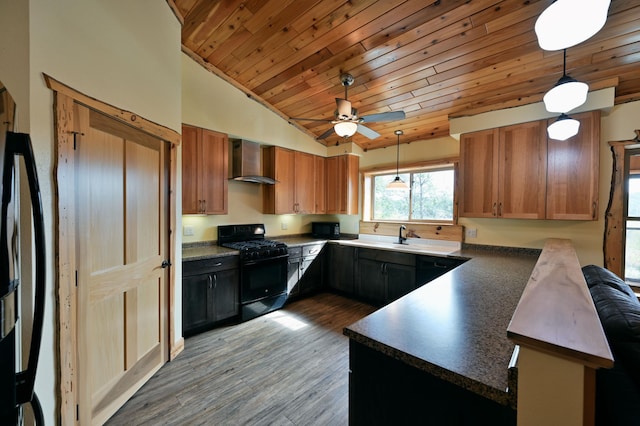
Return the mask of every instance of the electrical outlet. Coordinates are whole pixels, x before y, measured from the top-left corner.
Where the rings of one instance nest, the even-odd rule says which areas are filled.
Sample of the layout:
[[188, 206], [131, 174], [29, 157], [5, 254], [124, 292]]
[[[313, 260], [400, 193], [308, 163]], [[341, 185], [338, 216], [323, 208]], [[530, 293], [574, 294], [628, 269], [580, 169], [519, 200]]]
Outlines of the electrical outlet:
[[469, 238], [477, 238], [477, 229], [475, 228], [466, 228], [465, 233], [466, 237]]
[[285, 222], [281, 222], [281, 229], [283, 230], [287, 230], [288, 228], [288, 224]]
[[194, 235], [194, 231], [192, 226], [184, 226], [183, 231], [183, 235], [186, 236], [192, 236]]

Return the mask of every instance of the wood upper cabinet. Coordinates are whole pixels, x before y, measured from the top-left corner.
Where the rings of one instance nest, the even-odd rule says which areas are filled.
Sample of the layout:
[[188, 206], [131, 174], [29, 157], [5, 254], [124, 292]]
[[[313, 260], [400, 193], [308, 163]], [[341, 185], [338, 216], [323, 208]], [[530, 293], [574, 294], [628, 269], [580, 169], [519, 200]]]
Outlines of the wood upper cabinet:
[[537, 121], [462, 135], [460, 143], [460, 176], [461, 190], [459, 211], [461, 217], [492, 217], [538, 219], [597, 220], [598, 214], [599, 144], [600, 111], [571, 115], [580, 122], [580, 129], [577, 135], [565, 141], [552, 140], [547, 137], [546, 129], [555, 119]]
[[183, 191], [182, 198], [182, 214], [228, 214], [228, 135], [209, 130], [186, 125], [182, 125], [182, 187]]
[[459, 172], [461, 192], [460, 198], [459, 215], [463, 217], [495, 217], [497, 213], [498, 187], [498, 171], [499, 129], [492, 129], [461, 135], [460, 143], [460, 161]]
[[263, 213], [270, 214], [313, 213], [315, 208], [315, 160], [312, 154], [271, 146], [263, 149], [263, 171], [265, 175], [276, 180], [277, 184], [264, 186], [263, 207]]
[[352, 155], [342, 155], [340, 156], [330, 157], [326, 159], [326, 172], [327, 176], [326, 181], [326, 213], [333, 214], [358, 214], [359, 157]]
[[546, 149], [546, 127], [543, 122], [532, 122], [462, 135], [460, 145], [460, 169], [461, 193], [460, 217], [491, 217], [537, 219], [543, 219], [545, 215]]
[[499, 128], [499, 152], [498, 169], [499, 175], [497, 215], [504, 218], [545, 219], [545, 193], [547, 144], [546, 139], [546, 126], [544, 122], [538, 121]]
[[322, 214], [326, 213], [326, 188], [327, 184], [326, 179], [327, 179], [326, 168], [326, 158], [319, 156], [314, 156], [315, 164], [315, 214]]
[[[577, 135], [564, 141], [548, 139], [547, 193], [547, 206], [546, 215], [547, 219], [584, 220], [597, 220], [598, 216], [599, 143], [600, 137], [599, 127], [600, 119], [600, 111], [593, 111], [580, 114], [572, 114], [571, 117], [580, 121], [580, 128]], [[552, 123], [555, 119], [550, 119], [548, 124]]]

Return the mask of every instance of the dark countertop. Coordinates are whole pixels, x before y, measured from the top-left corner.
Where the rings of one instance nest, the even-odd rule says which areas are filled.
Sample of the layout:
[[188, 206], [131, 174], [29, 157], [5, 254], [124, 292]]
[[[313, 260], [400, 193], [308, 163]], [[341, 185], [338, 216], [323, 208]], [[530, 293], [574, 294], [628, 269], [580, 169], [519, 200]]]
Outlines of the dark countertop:
[[508, 382], [508, 366], [515, 346], [507, 337], [506, 330], [539, 255], [539, 250], [502, 250], [494, 251], [483, 248], [470, 248], [466, 246], [454, 255], [471, 259], [467, 262], [438, 278], [344, 329], [344, 334], [353, 340], [466, 389], [505, 405], [513, 403], [507, 392]]

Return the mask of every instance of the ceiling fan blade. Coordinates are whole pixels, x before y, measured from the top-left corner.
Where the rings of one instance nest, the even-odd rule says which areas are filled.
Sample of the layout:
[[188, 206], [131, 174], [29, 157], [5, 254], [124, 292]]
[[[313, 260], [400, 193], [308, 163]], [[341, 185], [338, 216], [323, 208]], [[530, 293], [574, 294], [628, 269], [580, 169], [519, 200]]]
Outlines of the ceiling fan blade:
[[405, 115], [404, 111], [390, 111], [392, 112], [387, 112], [375, 114], [370, 115], [361, 117], [360, 120], [365, 123], [376, 122], [393, 121], [405, 119]]
[[338, 116], [339, 119], [350, 119], [352, 115], [352, 111], [351, 102], [345, 99], [335, 98], [337, 106]]
[[358, 123], [357, 132], [365, 136], [370, 139], [374, 139], [380, 136], [380, 134], [373, 130]]
[[332, 127], [329, 129], [317, 138], [319, 140], [324, 139], [330, 136], [334, 133], [334, 128]]
[[306, 118], [292, 117], [288, 119], [290, 120], [303, 121], [310, 121], [327, 122], [331, 122], [334, 120], [328, 119], [322, 119]]

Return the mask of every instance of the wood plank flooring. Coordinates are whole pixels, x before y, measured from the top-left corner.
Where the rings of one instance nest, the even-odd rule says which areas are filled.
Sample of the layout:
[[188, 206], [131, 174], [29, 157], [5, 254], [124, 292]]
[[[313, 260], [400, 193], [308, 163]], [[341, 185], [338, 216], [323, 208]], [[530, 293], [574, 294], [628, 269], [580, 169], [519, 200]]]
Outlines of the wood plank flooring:
[[348, 339], [342, 333], [343, 328], [374, 311], [374, 307], [330, 293], [321, 294], [289, 304], [282, 309], [244, 323], [219, 328], [188, 338], [185, 343], [185, 350], [173, 361], [164, 366], [108, 421], [106, 425], [283, 425], [346, 425], [348, 420]]

